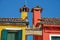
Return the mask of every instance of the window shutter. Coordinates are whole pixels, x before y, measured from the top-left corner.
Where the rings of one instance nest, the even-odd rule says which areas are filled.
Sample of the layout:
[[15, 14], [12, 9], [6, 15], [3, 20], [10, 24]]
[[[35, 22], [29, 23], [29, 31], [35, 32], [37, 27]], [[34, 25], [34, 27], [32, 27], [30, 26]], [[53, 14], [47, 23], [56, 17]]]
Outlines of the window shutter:
[[18, 30], [18, 40], [22, 40], [22, 30]]
[[7, 30], [2, 30], [2, 40], [7, 40]]

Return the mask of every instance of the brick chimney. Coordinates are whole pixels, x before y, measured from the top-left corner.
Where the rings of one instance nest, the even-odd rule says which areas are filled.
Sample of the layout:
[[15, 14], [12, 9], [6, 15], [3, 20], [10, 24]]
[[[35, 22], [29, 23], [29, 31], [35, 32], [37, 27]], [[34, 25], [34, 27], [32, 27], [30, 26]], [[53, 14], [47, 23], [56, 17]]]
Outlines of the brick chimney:
[[32, 8], [31, 12], [33, 12], [33, 25], [36, 26], [38, 22], [38, 19], [41, 19], [41, 16], [42, 8], [38, 6], [37, 6], [33, 8]]

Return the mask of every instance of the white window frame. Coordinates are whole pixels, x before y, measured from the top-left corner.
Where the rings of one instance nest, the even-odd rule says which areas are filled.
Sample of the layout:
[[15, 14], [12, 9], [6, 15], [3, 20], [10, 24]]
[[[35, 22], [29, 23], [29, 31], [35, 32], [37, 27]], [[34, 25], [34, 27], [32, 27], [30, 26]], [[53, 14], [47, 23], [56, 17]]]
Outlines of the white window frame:
[[7, 30], [23, 30], [20, 28], [4, 28]]
[[49, 40], [50, 39], [51, 40], [51, 37], [54, 36], [59, 36], [60, 38], [60, 34], [50, 34]]

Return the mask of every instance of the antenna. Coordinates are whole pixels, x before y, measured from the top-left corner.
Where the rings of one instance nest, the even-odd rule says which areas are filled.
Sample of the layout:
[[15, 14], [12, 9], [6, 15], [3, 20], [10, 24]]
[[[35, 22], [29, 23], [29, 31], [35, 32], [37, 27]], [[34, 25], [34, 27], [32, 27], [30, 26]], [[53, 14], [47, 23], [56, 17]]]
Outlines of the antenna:
[[27, 0], [25, 0], [24, 3], [24, 5], [27, 5]]

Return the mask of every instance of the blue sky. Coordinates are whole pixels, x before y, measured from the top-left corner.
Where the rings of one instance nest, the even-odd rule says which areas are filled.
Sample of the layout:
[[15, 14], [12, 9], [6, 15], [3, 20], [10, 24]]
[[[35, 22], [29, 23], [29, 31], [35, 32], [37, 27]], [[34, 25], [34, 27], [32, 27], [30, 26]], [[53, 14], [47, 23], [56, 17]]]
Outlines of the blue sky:
[[[0, 0], [0, 17], [3, 18], [20, 18], [20, 14], [21, 15], [19, 11], [19, 8], [23, 6], [25, 4], [30, 10], [31, 11], [32, 8], [38, 5], [43, 8], [43, 10], [41, 14], [41, 17], [44, 18], [60, 18], [60, 0]], [[28, 17], [30, 24], [31, 26], [32, 24], [32, 19], [31, 21], [32, 17], [32, 13], [31, 12], [28, 13]], [[26, 2], [26, 3], [23, 2], [27, 1]]]

